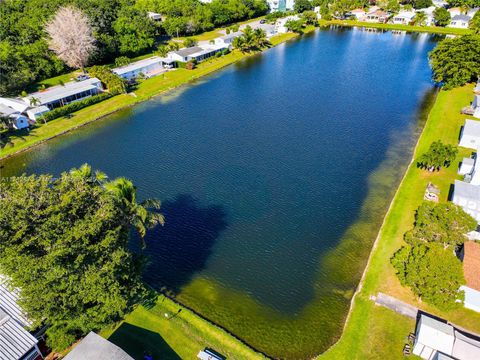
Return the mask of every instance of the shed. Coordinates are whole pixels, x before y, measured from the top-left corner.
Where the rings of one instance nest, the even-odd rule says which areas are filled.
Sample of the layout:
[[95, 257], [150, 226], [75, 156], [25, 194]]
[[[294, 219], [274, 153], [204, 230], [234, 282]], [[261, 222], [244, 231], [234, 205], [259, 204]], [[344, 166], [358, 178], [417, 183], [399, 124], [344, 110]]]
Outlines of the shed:
[[90, 332], [87, 336], [80, 341], [64, 358], [64, 360], [132, 360], [134, 359], [119, 347], [93, 332]]
[[421, 315], [420, 319], [417, 324], [417, 328], [413, 353], [414, 354], [424, 359], [433, 359], [436, 353], [440, 352], [450, 356], [452, 355], [455, 338], [454, 335], [454, 328], [446, 323], [424, 315]]
[[470, 120], [472, 119], [467, 119], [461, 131], [459, 146], [476, 150], [480, 145], [480, 121]]

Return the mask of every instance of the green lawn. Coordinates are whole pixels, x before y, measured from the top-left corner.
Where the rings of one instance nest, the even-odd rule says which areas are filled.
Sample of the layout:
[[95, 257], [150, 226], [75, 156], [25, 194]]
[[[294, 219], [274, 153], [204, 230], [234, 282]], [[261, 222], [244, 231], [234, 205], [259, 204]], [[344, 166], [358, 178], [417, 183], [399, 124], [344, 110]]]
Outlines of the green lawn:
[[[179, 69], [145, 80], [139, 84], [138, 89], [134, 90], [134, 94], [122, 94], [106, 100], [102, 102], [75, 112], [71, 118], [59, 118], [44, 124], [37, 124], [30, 132], [24, 131], [20, 131], [12, 132], [9, 136], [10, 144], [0, 150], [0, 160], [14, 154], [28, 149], [35, 145], [62, 134], [112, 113], [121, 109], [149, 99], [164, 92], [178, 87], [182, 85], [209, 74], [249, 56], [256, 54], [254, 53], [245, 53], [235, 50], [228, 54], [219, 58], [213, 58], [199, 64], [197, 68], [193, 70]], [[282, 34], [271, 39], [272, 45], [277, 45], [290, 39], [297, 36], [296, 34]], [[48, 79], [48, 83], [55, 84], [61, 77]], [[71, 77], [71, 74], [66, 74], [61, 76], [64, 77]]]
[[426, 26], [415, 26], [409, 25], [389, 24], [362, 22], [350, 20], [333, 20], [329, 21], [321, 20], [319, 22], [321, 26], [337, 25], [351, 27], [358, 27], [375, 28], [389, 30], [397, 30], [415, 32], [424, 32], [442, 34], [464, 35], [472, 32], [468, 29], [461, 29], [444, 27]]
[[[412, 320], [398, 315], [391, 311], [374, 305], [368, 297], [382, 291], [473, 331], [480, 332], [480, 315], [464, 308], [446, 313], [418, 301], [408, 289], [401, 286], [389, 261], [392, 255], [403, 243], [403, 234], [413, 226], [415, 209], [422, 203], [425, 188], [429, 181], [441, 188], [441, 201], [447, 201], [450, 186], [457, 177], [457, 167], [462, 158], [469, 155], [472, 151], [461, 148], [457, 160], [450, 168], [432, 174], [419, 169], [412, 162], [399, 188], [383, 225], [366, 271], [361, 291], [357, 295], [353, 303], [353, 308], [341, 339], [326, 353], [320, 358], [333, 359], [342, 358], [348, 354], [357, 359], [400, 359], [405, 336], [415, 328]], [[415, 157], [426, 151], [433, 141], [440, 139], [445, 143], [458, 144], [459, 131], [467, 116], [460, 115], [460, 109], [473, 99], [472, 84], [464, 87], [446, 91], [440, 91], [429, 116], [415, 153]]]
[[260, 359], [264, 358], [261, 354], [257, 353], [221, 329], [199, 317], [187, 309], [179, 306], [169, 299], [160, 295], [155, 305], [150, 308], [140, 306], [127, 316], [124, 321], [112, 328], [103, 330], [100, 334], [119, 346], [136, 359], [143, 359], [144, 350], [150, 352], [155, 359], [194, 359], [199, 351], [207, 347], [216, 351], [230, 359]]

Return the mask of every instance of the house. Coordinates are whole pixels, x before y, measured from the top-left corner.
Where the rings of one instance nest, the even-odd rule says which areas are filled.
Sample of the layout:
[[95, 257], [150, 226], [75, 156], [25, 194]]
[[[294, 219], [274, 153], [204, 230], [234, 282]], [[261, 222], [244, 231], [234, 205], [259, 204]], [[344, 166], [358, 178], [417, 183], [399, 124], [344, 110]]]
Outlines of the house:
[[12, 126], [16, 129], [23, 129], [29, 127], [28, 119], [19, 112], [19, 111], [12, 108], [8, 106], [1, 104], [0, 105], [0, 116], [10, 119]]
[[164, 20], [164, 19], [163, 15], [158, 13], [152, 12], [147, 12], [147, 16], [152, 20], [156, 22], [160, 22]]
[[469, 214], [480, 223], [480, 186], [470, 183], [458, 180], [455, 180], [452, 201], [455, 204], [461, 207], [465, 212]]
[[461, 131], [459, 146], [476, 150], [480, 145], [480, 121], [470, 120], [472, 119], [467, 119]]
[[214, 39], [214, 44], [220, 46], [226, 47], [227, 48], [231, 48], [233, 43], [234, 39], [242, 35], [244, 33], [241, 31], [237, 31]]
[[388, 20], [389, 14], [382, 10], [378, 9], [373, 11], [372, 11], [367, 14], [364, 21], [374, 23], [386, 23]]
[[472, 19], [474, 16], [480, 9], [479, 7], [474, 8], [468, 9], [466, 15], [471, 17]]
[[46, 106], [43, 105], [41, 106], [27, 109], [26, 113], [29, 119], [35, 121], [41, 117], [42, 115], [51, 110]]
[[39, 360], [43, 359], [42, 355], [38, 347], [38, 339], [25, 329], [30, 327], [31, 323], [18, 305], [19, 293], [18, 289], [9, 289], [6, 277], [0, 276], [0, 359], [5, 360]]
[[159, 74], [164, 72], [164, 59], [157, 56], [154, 56], [149, 58], [134, 62], [130, 64], [112, 69], [112, 72], [125, 79], [128, 80], [134, 79], [138, 77], [142, 74], [146, 77], [151, 77]]
[[173, 51], [168, 53], [167, 57], [172, 60], [185, 63], [185, 62], [192, 61], [200, 62], [213, 56], [219, 52], [221, 52], [227, 49], [224, 45], [210, 45], [208, 46], [195, 46], [181, 49], [177, 51]]
[[469, 27], [469, 23], [471, 19], [471, 17], [467, 15], [463, 14], [458, 14], [460, 15], [456, 15], [451, 18], [451, 21], [448, 27], [455, 28], [461, 28], [466, 29]]
[[444, 360], [448, 359], [465, 360], [469, 360], [480, 359], [480, 340], [477, 336], [465, 332], [458, 329], [452, 325], [444, 321], [422, 314], [417, 322], [413, 354], [427, 360]]
[[349, 17], [355, 17], [356, 20], [361, 21], [365, 18], [366, 14], [365, 10], [358, 8], [360, 9], [356, 9], [352, 10], [348, 13]]
[[133, 360], [133, 358], [116, 345], [93, 332], [90, 332], [87, 336], [80, 341], [63, 359], [66, 360]]
[[451, 18], [455, 17], [454, 16], [462, 14], [462, 9], [459, 7], [456, 7], [448, 9], [448, 11], [450, 14]]
[[413, 11], [400, 11], [398, 14], [393, 17], [392, 22], [394, 24], [398, 24], [409, 25], [413, 20], [416, 15], [417, 14]]
[[29, 106], [29, 104], [25, 103], [23, 100], [19, 99], [8, 98], [0, 97], [0, 104], [3, 105], [7, 106], [16, 110], [20, 112], [20, 113], [24, 113], [25, 111]]
[[292, 15], [284, 18], [278, 19], [275, 24], [275, 32], [280, 34], [283, 33], [287, 33], [288, 31], [286, 24], [289, 21], [296, 21], [300, 19], [301, 18], [297, 15]]
[[[259, 23], [255, 23], [255, 24], [250, 25], [252, 29], [260, 29], [264, 31], [265, 31], [267, 39], [271, 38], [272, 36], [276, 35], [276, 30], [275, 25], [269, 24], [264, 23], [264, 24]], [[241, 29], [244, 27], [242, 26], [239, 28]]]
[[285, 11], [286, 9], [286, 7], [285, 0], [267, 0], [267, 3], [270, 9], [270, 12]]
[[22, 98], [25, 103], [33, 107], [42, 106], [40, 105], [46, 106], [49, 110], [66, 105], [70, 103], [84, 99], [100, 93], [104, 90], [100, 80], [96, 78], [90, 78], [82, 81], [74, 81], [61, 85], [50, 87], [43, 91], [36, 92]]
[[480, 244], [473, 241], [465, 241], [462, 253], [463, 259], [463, 264], [464, 276], [466, 281], [466, 285], [461, 286], [459, 290], [463, 290], [465, 295], [464, 306], [469, 309], [480, 312]]

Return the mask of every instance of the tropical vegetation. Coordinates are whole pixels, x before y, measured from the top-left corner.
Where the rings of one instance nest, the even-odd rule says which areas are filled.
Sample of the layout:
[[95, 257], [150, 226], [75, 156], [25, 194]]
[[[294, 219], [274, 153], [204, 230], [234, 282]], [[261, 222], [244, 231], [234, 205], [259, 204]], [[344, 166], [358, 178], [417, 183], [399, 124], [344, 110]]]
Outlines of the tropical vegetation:
[[440, 170], [443, 167], [449, 167], [451, 162], [455, 159], [458, 152], [458, 148], [449, 144], [445, 145], [440, 141], [434, 141], [431, 145], [428, 151], [420, 156], [417, 160], [417, 166], [421, 168], [426, 169], [431, 172]]
[[246, 52], [262, 50], [270, 45], [270, 43], [267, 38], [265, 30], [258, 28], [253, 30], [249, 25], [243, 30], [243, 34], [237, 37], [233, 41], [233, 47], [243, 52]]
[[52, 348], [61, 350], [68, 346], [78, 337], [112, 322], [121, 319], [144, 294], [144, 287], [140, 278], [141, 258], [128, 251], [128, 243], [132, 227], [136, 229], [141, 239], [148, 228], [164, 222], [163, 217], [159, 212], [159, 201], [137, 202], [135, 186], [125, 178], [108, 181], [106, 175], [100, 172], [93, 172], [90, 166], [84, 165], [79, 168], [63, 173], [57, 179], [50, 175], [27, 175], [0, 180], [0, 270], [7, 278], [10, 286], [21, 289], [20, 304], [33, 323], [33, 327], [47, 325], [47, 342]]

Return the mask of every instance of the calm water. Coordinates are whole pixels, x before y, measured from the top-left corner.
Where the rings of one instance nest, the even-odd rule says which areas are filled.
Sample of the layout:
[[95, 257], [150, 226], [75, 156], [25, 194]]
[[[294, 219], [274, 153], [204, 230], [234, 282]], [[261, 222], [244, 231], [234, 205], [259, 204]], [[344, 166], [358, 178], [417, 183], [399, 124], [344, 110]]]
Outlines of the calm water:
[[46, 172], [56, 174], [87, 162], [112, 177], [125, 176], [133, 180], [138, 187], [140, 198], [155, 197], [162, 200], [167, 223], [163, 229], [152, 231], [147, 238], [150, 262], [144, 277], [155, 287], [168, 290], [188, 305], [229, 329], [256, 347], [278, 357], [302, 358], [325, 350], [340, 334], [349, 303], [388, 203], [409, 159], [420, 128], [419, 112], [432, 90], [427, 54], [435, 45], [435, 39], [428, 35], [397, 35], [348, 29], [338, 30], [330, 29], [278, 47], [226, 69], [202, 81], [105, 119], [5, 162], [2, 175]]

